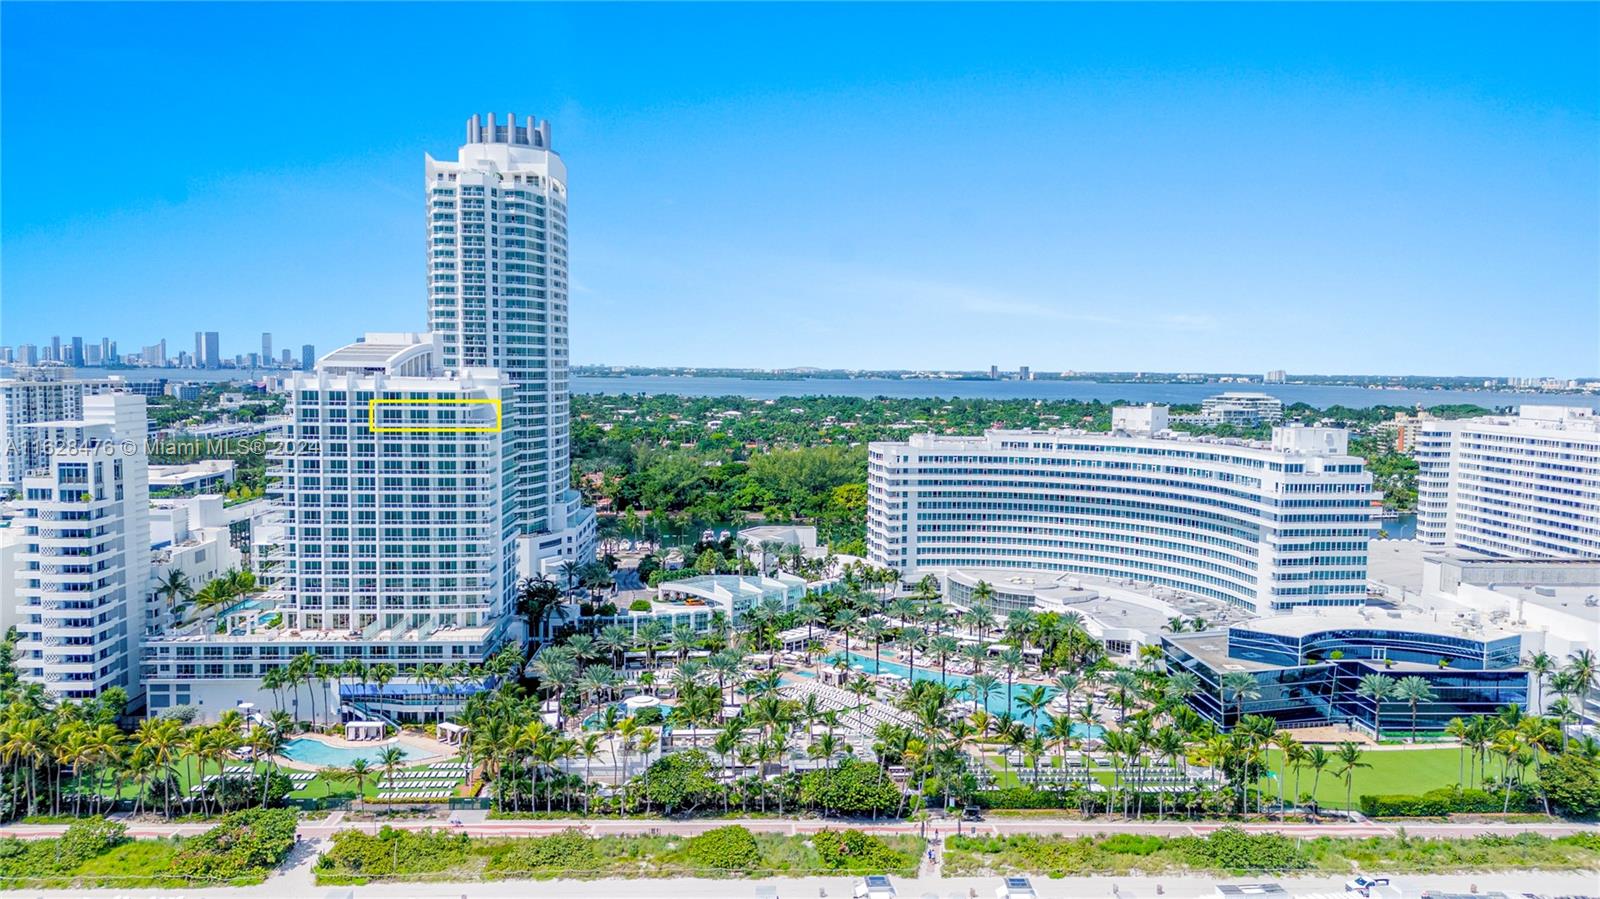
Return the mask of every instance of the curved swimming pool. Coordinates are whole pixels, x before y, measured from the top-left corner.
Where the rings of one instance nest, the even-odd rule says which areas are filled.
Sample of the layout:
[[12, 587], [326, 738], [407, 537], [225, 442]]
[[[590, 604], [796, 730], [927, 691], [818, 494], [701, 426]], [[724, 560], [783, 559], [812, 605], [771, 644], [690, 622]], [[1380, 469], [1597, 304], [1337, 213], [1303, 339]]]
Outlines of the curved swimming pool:
[[281, 751], [282, 756], [294, 761], [320, 766], [332, 766], [347, 767], [359, 758], [374, 766], [378, 765], [381, 752], [391, 746], [399, 748], [407, 762], [435, 757], [396, 741], [388, 741], [360, 747], [338, 747], [313, 738], [297, 737], [286, 742]]

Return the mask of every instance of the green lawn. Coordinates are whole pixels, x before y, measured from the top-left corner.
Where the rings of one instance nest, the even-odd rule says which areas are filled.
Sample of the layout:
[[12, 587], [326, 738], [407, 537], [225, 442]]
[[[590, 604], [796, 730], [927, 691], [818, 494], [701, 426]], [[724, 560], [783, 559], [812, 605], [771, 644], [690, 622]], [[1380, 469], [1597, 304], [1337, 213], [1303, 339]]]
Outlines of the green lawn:
[[[1419, 794], [1433, 789], [1455, 785], [1458, 781], [1458, 751], [1452, 747], [1384, 751], [1367, 750], [1359, 761], [1371, 766], [1354, 770], [1351, 794], [1353, 803], [1363, 794]], [[1343, 808], [1345, 801], [1345, 782], [1334, 774], [1341, 766], [1334, 760], [1322, 772], [1320, 779], [1308, 768], [1302, 768], [1299, 784], [1300, 793], [1310, 793], [1316, 779], [1315, 796], [1323, 806]], [[995, 769], [996, 786], [1002, 789], [1021, 785], [1013, 769], [1000, 769], [996, 760], [988, 760]], [[1273, 778], [1263, 778], [1259, 786], [1271, 797], [1277, 797], [1279, 787]], [[1275, 774], [1282, 771], [1282, 754], [1275, 750], [1269, 750], [1269, 764]], [[1294, 771], [1289, 771], [1282, 795], [1290, 799], [1294, 790]], [[1094, 776], [1104, 784], [1110, 784], [1110, 772], [1097, 768]], [[1056, 763], [1059, 759], [1052, 759], [1041, 767]]]
[[[217, 764], [203, 764], [189, 755], [175, 766], [176, 775], [186, 793], [192, 786], [203, 781], [204, 775], [220, 773]], [[320, 774], [303, 787], [289, 794], [294, 799], [314, 798], [319, 799], [328, 798], [330, 782]], [[357, 782], [353, 779], [334, 779], [331, 783], [331, 797], [353, 799], [357, 792]], [[365, 784], [364, 799], [375, 799], [377, 792], [377, 783], [383, 773], [381, 768], [376, 768]], [[124, 781], [119, 797], [130, 799], [137, 797], [138, 783]], [[103, 795], [111, 795], [113, 785], [102, 777], [99, 792]], [[402, 772], [416, 772], [426, 770], [428, 764], [404, 766]], [[279, 766], [287, 774], [299, 773], [298, 769]], [[225, 767], [243, 764], [238, 761], [229, 761]], [[263, 761], [255, 764], [258, 770], [267, 767]]]
[[[1363, 794], [1418, 794], [1434, 789], [1458, 784], [1460, 754], [1452, 748], [1383, 751], [1366, 750], [1359, 761], [1372, 767], [1356, 769], [1353, 773], [1351, 796], [1354, 803]], [[1345, 801], [1345, 783], [1335, 773], [1341, 765], [1334, 759], [1322, 772], [1314, 796], [1323, 806], [1343, 808]], [[1304, 766], [1300, 773], [1300, 792], [1310, 794], [1315, 774]], [[1269, 750], [1269, 764], [1275, 773], [1282, 772], [1282, 754], [1276, 750]], [[1295, 773], [1291, 770], [1287, 775], [1283, 793], [1286, 799], [1293, 793]], [[1276, 782], [1264, 778], [1261, 787], [1274, 797], [1278, 791]]]

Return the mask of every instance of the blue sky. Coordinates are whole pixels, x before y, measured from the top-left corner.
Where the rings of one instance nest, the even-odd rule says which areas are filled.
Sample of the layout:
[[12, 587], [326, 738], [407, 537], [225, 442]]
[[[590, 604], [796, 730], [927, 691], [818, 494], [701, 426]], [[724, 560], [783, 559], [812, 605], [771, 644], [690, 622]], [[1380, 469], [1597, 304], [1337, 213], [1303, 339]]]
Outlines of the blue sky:
[[473, 111], [548, 117], [571, 174], [572, 355], [575, 362], [901, 368], [1006, 368], [1595, 375], [1600, 369], [1600, 15], [1597, 4], [797, 6], [5, 4], [0, 16], [0, 342], [42, 342], [52, 334], [116, 337], [126, 350], [163, 336], [191, 349], [194, 329], [221, 330], [224, 353], [249, 352], [270, 329], [280, 346], [329, 348], [363, 331], [424, 327], [422, 153], [451, 157]]

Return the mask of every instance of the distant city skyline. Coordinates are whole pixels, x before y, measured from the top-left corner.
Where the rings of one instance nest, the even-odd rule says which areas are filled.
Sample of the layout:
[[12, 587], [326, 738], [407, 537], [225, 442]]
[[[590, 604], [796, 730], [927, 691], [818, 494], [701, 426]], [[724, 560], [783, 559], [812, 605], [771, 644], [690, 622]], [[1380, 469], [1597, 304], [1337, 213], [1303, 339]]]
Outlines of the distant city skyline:
[[[714, 7], [449, 6], [453, 27], [545, 34], [522, 75], [478, 84], [437, 77], [431, 6], [6, 5], [0, 39], [0, 96], [8, 163], [0, 177], [0, 344], [48, 346], [52, 337], [118, 340], [123, 355], [161, 342], [171, 359], [200, 331], [218, 331], [222, 359], [261, 348], [264, 331], [286, 347], [338, 347], [368, 329], [423, 330], [421, 151], [452, 153], [464, 117], [478, 111], [533, 113], [552, 122], [555, 146], [572, 170], [571, 276], [574, 364], [936, 370], [1256, 372], [1586, 377], [1600, 372], [1600, 60], [1596, 5]], [[113, 158], [116, 177], [40, 177], [41, 171], [100, 172]], [[250, 35], [222, 45], [202, 38], [220, 31]]]

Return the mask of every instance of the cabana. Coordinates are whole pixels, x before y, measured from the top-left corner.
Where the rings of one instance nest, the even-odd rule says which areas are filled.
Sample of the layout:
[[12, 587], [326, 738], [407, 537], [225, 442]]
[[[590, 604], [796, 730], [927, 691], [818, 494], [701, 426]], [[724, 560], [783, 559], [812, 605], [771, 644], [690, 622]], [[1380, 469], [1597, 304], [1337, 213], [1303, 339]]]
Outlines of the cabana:
[[383, 721], [369, 720], [359, 720], [345, 723], [344, 727], [346, 739], [353, 742], [381, 740], [386, 737], [386, 725]]

